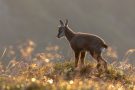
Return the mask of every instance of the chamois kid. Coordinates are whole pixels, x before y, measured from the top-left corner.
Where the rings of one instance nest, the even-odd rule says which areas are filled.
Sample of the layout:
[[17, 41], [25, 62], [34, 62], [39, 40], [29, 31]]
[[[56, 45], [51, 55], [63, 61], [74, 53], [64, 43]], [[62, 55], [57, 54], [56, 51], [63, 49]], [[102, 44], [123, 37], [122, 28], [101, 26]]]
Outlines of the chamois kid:
[[58, 30], [58, 34], [57, 37], [60, 38], [65, 36], [69, 42], [71, 47], [74, 52], [75, 58], [75, 67], [78, 67], [78, 61], [81, 60], [81, 66], [85, 65], [84, 64], [84, 59], [87, 51], [88, 52], [89, 52], [93, 58], [97, 60], [97, 66], [96, 66], [98, 70], [99, 70], [99, 69], [103, 64], [104, 69], [107, 70], [107, 62], [102, 58], [101, 54], [104, 49], [107, 49], [108, 46], [106, 44], [103, 39], [98, 36], [93, 34], [83, 33], [77, 32], [79, 33], [72, 31], [73, 30], [68, 27], [68, 21], [67, 19], [65, 25], [61, 19], [60, 21], [60, 25]]

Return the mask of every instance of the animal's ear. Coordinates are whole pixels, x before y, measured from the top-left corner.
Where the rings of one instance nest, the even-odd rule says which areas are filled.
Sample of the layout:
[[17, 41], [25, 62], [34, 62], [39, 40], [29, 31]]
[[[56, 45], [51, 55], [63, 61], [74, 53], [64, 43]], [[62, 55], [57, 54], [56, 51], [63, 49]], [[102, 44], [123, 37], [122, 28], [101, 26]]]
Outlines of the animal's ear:
[[64, 26], [64, 24], [62, 20], [60, 20], [61, 27], [62, 26]]
[[68, 19], [66, 19], [65, 26], [68, 26]]

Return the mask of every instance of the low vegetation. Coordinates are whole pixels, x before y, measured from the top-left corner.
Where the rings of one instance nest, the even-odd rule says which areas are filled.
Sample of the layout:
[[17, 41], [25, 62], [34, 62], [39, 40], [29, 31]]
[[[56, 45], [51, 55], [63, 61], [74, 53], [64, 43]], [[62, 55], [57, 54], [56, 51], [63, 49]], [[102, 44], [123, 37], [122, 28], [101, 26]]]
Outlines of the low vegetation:
[[[22, 57], [24, 54], [25, 58], [24, 56], [21, 60], [17, 60], [15, 59], [11, 60], [7, 66], [6, 66], [1, 63], [0, 68], [0, 90], [135, 90], [135, 67], [132, 65], [126, 62], [114, 62], [108, 65], [108, 71], [104, 72], [98, 72], [96, 68], [96, 64], [97, 63], [86, 60], [85, 64], [86, 65], [79, 70], [74, 69], [74, 60], [61, 60], [61, 56], [57, 53], [58, 46], [48, 47], [46, 48], [46, 52], [42, 53], [38, 53], [38, 54], [33, 56], [33, 58], [28, 58], [28, 56], [29, 56], [31, 51], [29, 50], [33, 50], [29, 44], [31, 45], [32, 43], [30, 44], [29, 42], [27, 49], [30, 48], [28, 51], [23, 49], [26, 49], [26, 47], [21, 50], [23, 52]], [[29, 55], [27, 56], [28, 53]]]

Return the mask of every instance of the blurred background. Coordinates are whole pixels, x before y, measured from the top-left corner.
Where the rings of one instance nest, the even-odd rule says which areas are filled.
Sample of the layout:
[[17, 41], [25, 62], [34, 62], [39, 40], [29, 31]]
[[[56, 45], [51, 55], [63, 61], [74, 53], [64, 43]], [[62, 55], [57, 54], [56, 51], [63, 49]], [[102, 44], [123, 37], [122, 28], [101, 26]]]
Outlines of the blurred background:
[[[73, 54], [71, 50], [72, 49], [69, 49], [68, 41], [64, 39], [59, 40], [56, 37], [58, 29], [57, 26], [59, 26], [59, 19], [66, 20], [64, 19], [69, 19], [69, 27], [73, 29], [74, 31], [79, 32], [83, 32], [96, 34], [103, 38], [109, 46], [113, 47], [117, 52], [119, 58], [123, 58], [124, 55], [126, 51], [130, 49], [135, 48], [135, 9], [135, 1], [133, 0], [0, 0], [0, 51], [1, 55], [4, 47], [8, 46], [13, 45], [13, 46], [21, 42], [23, 42], [27, 40], [31, 40], [35, 42], [36, 44], [36, 48], [35, 53], [44, 51], [44, 48], [49, 45], [58, 45], [60, 48], [60, 50], [65, 57], [69, 57]], [[131, 55], [131, 60], [135, 59], [135, 55]]]

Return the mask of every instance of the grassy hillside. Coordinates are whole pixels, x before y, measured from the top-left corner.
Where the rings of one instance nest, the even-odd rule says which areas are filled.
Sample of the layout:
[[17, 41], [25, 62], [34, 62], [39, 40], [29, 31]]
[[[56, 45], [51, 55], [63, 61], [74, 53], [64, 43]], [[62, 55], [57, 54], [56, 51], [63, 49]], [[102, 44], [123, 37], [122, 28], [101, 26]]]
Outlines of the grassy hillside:
[[[62, 57], [58, 54], [57, 49], [58, 51], [58, 47], [47, 47], [45, 51], [46, 52], [35, 54], [32, 58], [30, 53], [33, 51], [33, 46], [32, 48], [33, 43], [31, 42], [25, 47], [21, 48], [21, 52], [22, 56], [23, 57], [18, 60], [14, 59], [10, 61], [8, 65], [4, 66], [1, 62], [0, 67], [0, 90], [135, 90], [135, 67], [132, 65], [125, 62], [125, 60], [122, 62], [113, 62], [110, 64], [108, 64], [108, 71], [104, 72], [98, 72], [95, 67], [97, 63], [89, 61], [86, 60], [85, 65], [85, 66], [79, 70], [74, 69], [74, 61], [73, 59], [69, 60], [63, 60], [62, 62]], [[5, 51], [2, 56], [3, 57], [5, 56], [6, 52], [7, 51]]]

